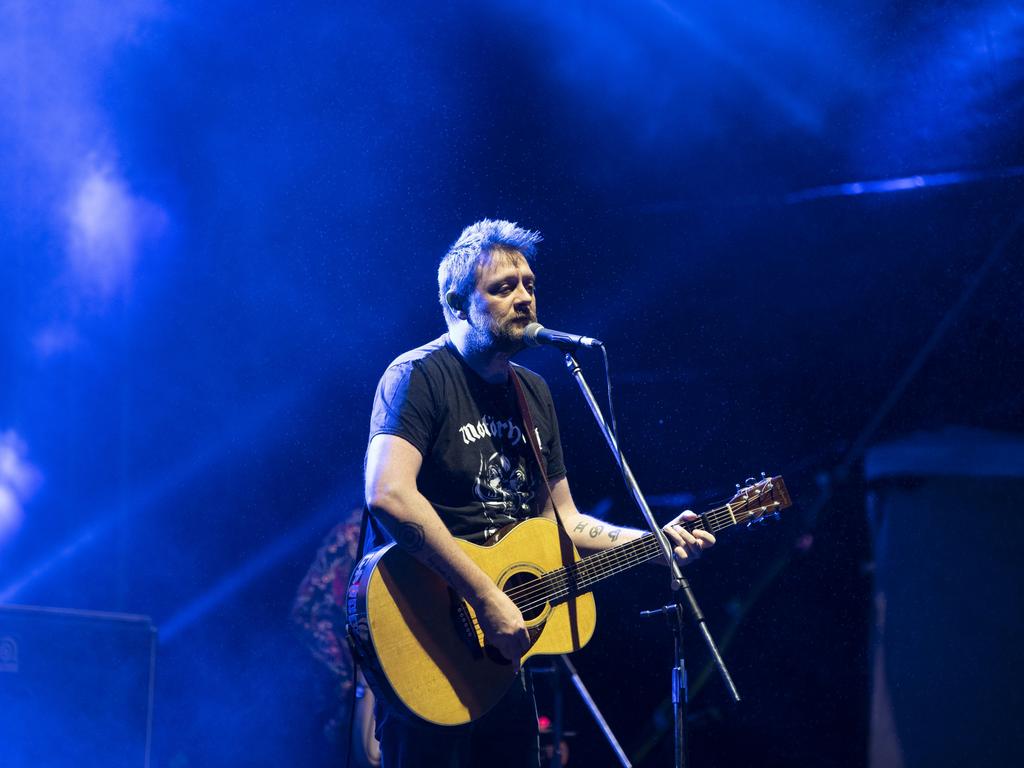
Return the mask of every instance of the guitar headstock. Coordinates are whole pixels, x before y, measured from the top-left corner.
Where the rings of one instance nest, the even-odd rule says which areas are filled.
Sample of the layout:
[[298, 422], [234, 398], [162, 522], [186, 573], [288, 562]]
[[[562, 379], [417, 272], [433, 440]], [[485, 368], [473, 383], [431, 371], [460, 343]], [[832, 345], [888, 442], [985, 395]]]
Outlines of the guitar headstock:
[[757, 522], [762, 522], [770, 516], [777, 518], [779, 511], [791, 506], [792, 502], [782, 476], [766, 477], [763, 472], [760, 480], [748, 479], [744, 487], [737, 486], [737, 491], [729, 502], [727, 508], [737, 523], [746, 522], [748, 527]]

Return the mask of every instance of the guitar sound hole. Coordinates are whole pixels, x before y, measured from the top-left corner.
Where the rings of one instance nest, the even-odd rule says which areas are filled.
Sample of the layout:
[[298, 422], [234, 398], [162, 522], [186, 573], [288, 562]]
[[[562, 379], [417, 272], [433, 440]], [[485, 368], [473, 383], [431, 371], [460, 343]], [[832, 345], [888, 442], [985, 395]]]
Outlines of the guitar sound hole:
[[527, 585], [538, 580], [538, 576], [532, 573], [520, 572], [512, 575], [505, 583], [503, 589], [505, 593], [510, 595], [516, 604], [520, 606], [525, 620], [529, 621], [540, 615], [545, 607], [545, 601], [541, 600], [542, 595], [538, 591], [536, 598], [532, 596], [533, 591]]

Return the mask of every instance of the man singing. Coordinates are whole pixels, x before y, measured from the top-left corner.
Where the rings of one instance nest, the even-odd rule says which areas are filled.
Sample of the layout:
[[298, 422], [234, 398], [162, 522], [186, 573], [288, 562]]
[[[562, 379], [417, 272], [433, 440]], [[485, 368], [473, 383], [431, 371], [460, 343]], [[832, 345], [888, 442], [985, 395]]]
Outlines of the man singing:
[[[516, 665], [531, 643], [521, 612], [455, 542], [454, 536], [481, 544], [500, 528], [538, 514], [553, 519], [555, 505], [573, 543], [587, 554], [619, 545], [642, 535], [642, 531], [611, 526], [576, 510], [567, 481], [554, 406], [547, 385], [540, 376], [509, 361], [524, 346], [523, 329], [536, 319], [536, 280], [530, 264], [541, 236], [509, 222], [484, 220], [466, 228], [441, 261], [438, 272], [439, 293], [448, 333], [396, 359], [386, 370], [376, 390], [366, 460], [365, 491], [368, 508], [399, 545], [437, 573], [473, 607], [487, 642]], [[466, 726], [444, 727], [402, 717], [378, 701], [377, 721], [384, 768], [468, 768], [472, 766], [538, 766], [536, 713], [527, 675], [520, 675], [506, 696], [487, 714]], [[688, 563], [716, 541], [710, 533], [671, 525], [666, 528], [679, 563]], [[540, 450], [552, 491], [546, 489], [523, 425], [511, 376], [518, 374], [540, 441]]]

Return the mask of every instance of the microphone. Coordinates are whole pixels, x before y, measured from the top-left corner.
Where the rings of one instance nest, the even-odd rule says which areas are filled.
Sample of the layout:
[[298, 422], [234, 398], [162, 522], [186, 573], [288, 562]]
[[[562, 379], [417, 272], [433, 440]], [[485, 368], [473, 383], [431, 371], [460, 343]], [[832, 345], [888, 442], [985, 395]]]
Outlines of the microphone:
[[533, 322], [526, 326], [523, 333], [523, 339], [527, 346], [535, 347], [543, 345], [551, 345], [567, 351], [580, 347], [595, 348], [604, 346], [601, 341], [593, 338], [561, 332], [545, 328], [540, 323]]

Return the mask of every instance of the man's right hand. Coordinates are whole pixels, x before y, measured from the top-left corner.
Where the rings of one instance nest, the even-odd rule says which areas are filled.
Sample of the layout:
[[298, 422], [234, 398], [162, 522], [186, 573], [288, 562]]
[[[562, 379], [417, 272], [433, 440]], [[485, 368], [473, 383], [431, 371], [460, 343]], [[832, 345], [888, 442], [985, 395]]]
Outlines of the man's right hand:
[[507, 595], [496, 587], [476, 602], [474, 606], [479, 624], [484, 634], [485, 641], [492, 646], [505, 658], [512, 662], [518, 674], [522, 656], [530, 647], [530, 637], [521, 612]]

